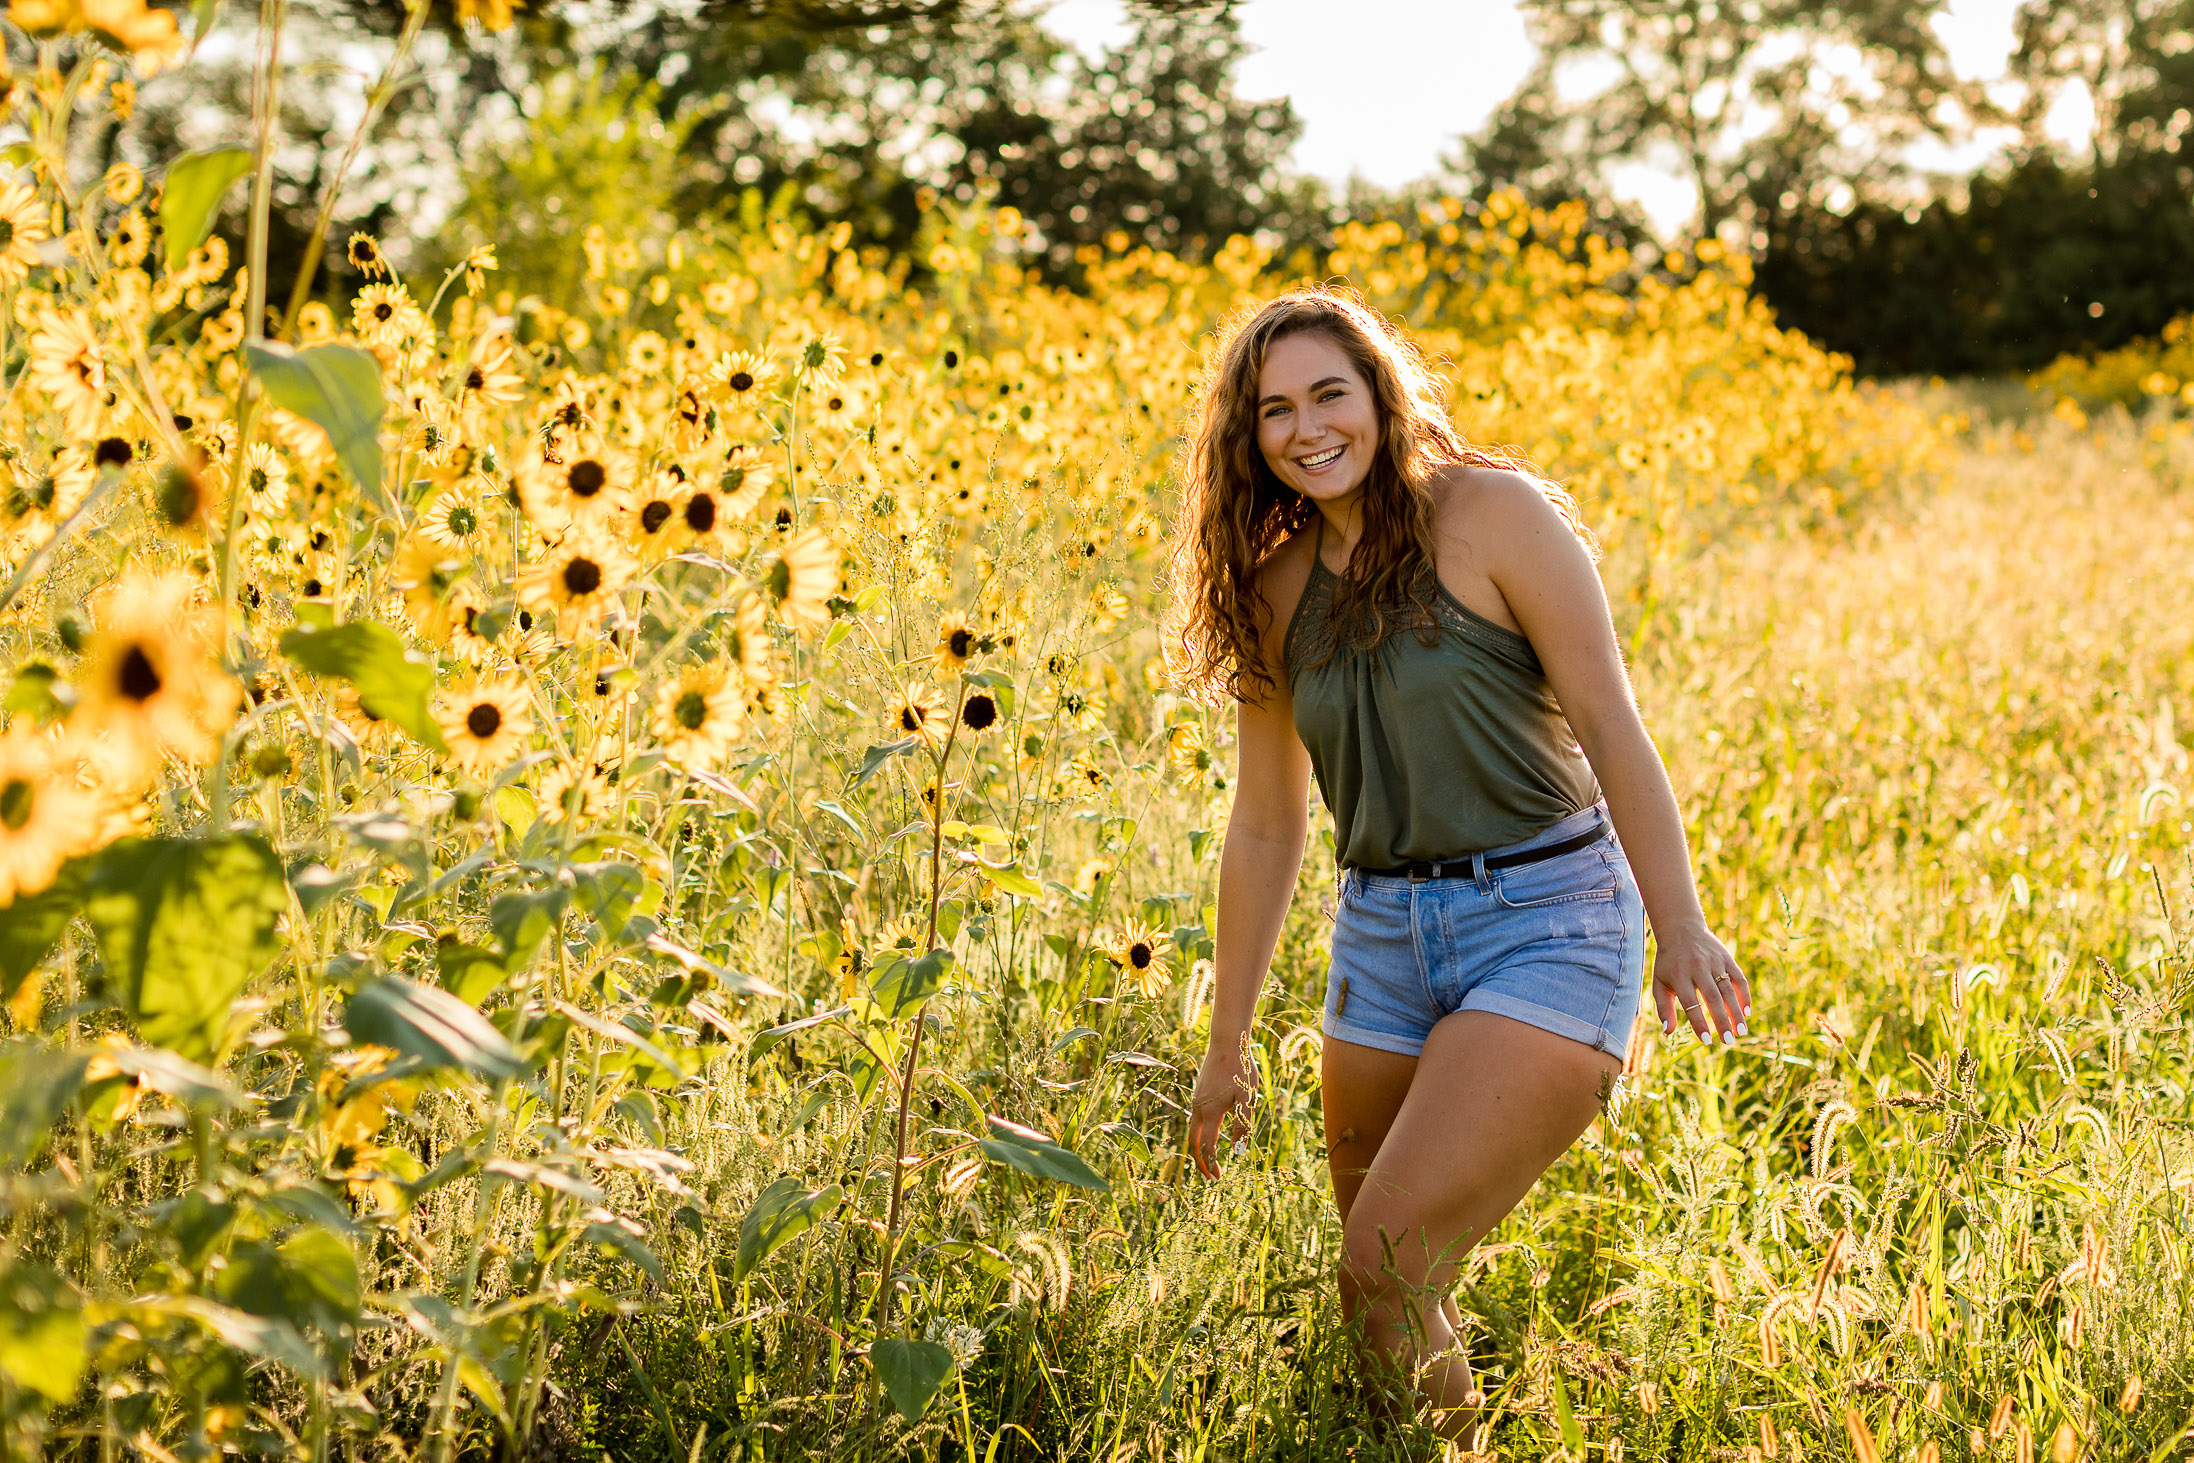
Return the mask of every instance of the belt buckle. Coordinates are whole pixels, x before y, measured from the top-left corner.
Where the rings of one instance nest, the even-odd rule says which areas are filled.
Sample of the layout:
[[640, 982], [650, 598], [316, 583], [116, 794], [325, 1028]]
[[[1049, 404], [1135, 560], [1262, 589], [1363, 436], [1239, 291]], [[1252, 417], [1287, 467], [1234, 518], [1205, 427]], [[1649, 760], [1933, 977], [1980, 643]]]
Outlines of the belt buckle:
[[1408, 867], [1408, 878], [1413, 883], [1434, 880], [1440, 877], [1441, 863], [1437, 861], [1414, 861]]

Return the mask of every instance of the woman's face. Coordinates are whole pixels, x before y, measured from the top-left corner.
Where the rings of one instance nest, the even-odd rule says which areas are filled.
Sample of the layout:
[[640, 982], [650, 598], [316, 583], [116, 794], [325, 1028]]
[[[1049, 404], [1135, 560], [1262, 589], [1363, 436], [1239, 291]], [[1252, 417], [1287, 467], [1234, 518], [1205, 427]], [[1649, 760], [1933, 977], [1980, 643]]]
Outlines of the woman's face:
[[1368, 475], [1380, 440], [1380, 423], [1372, 391], [1340, 346], [1323, 332], [1304, 332], [1285, 337], [1268, 347], [1259, 380], [1255, 407], [1259, 450], [1278, 479], [1314, 501], [1330, 502], [1352, 493]]

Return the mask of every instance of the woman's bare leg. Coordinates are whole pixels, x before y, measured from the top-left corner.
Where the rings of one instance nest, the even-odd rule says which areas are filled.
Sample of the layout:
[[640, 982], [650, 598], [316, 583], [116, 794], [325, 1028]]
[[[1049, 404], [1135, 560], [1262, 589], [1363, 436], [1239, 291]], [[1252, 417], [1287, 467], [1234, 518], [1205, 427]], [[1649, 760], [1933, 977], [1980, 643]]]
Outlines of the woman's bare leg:
[[[1366, 1342], [1384, 1359], [1409, 1369], [1453, 1346], [1459, 1318], [1448, 1292], [1462, 1256], [1497, 1224], [1599, 1113], [1603, 1091], [1621, 1065], [1613, 1056], [1509, 1018], [1468, 1010], [1439, 1021], [1416, 1060], [1329, 1039], [1324, 1048], [1324, 1097], [1329, 1155], [1345, 1237], [1340, 1286], [1346, 1315], [1363, 1320]], [[1426, 1364], [1418, 1383], [1443, 1434], [1456, 1437], [1472, 1420], [1463, 1400], [1471, 1385], [1468, 1363], [1456, 1358]]]

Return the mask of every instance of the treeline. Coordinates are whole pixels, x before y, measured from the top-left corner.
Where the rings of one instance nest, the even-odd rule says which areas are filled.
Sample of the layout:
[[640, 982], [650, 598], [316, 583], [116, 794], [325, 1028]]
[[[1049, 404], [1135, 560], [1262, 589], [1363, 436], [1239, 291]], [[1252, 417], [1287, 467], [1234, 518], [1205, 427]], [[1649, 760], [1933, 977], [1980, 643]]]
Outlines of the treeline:
[[[1757, 289], [1783, 319], [1883, 375], [2014, 372], [2150, 334], [2194, 307], [2194, 160], [2182, 149], [2194, 118], [2194, 0], [2024, 0], [2007, 77], [1986, 87], [1955, 75], [1934, 25], [1948, 0], [1519, 0], [1540, 55], [1533, 73], [1434, 178], [1402, 191], [1337, 190], [1285, 167], [1300, 124], [1288, 102], [1241, 98], [1233, 74], [1246, 52], [1234, 6], [1217, 0], [1136, 0], [1128, 42], [1091, 60], [1046, 31], [1032, 0], [623, 0], [581, 9], [544, 0], [513, 12], [501, 0], [433, 0], [413, 44], [414, 83], [398, 88], [338, 215], [421, 268], [445, 266], [477, 242], [497, 245], [507, 281], [546, 291], [570, 288], [586, 267], [578, 245], [592, 225], [625, 234], [645, 219], [695, 222], [765, 206], [844, 226], [853, 246], [919, 257], [924, 194], [990, 199], [1021, 211], [1028, 262], [1052, 280], [1074, 283], [1092, 247], [1138, 242], [1200, 259], [1238, 232], [1314, 260], [1343, 219], [1410, 215], [1428, 198], [1516, 188], [1536, 203], [1585, 198], [1596, 228], [1652, 264], [1661, 244], [1614, 184], [1641, 159], [1688, 178], [1698, 203], [1679, 245], [1710, 235], [1752, 255]], [[294, 174], [278, 154], [270, 274], [292, 270], [358, 84], [333, 73], [285, 93], [285, 133], [330, 139]], [[244, 112], [249, 47], [239, 46], [229, 89], [144, 87], [137, 118], [102, 142], [109, 154], [147, 160], [211, 133], [207, 117]], [[395, 43], [407, 24], [404, 0], [317, 0], [304, 44]], [[1929, 176], [1912, 159], [1978, 136], [2011, 140], [1981, 176]], [[2068, 149], [2048, 126], [2068, 106], [2093, 110], [2091, 143]]]

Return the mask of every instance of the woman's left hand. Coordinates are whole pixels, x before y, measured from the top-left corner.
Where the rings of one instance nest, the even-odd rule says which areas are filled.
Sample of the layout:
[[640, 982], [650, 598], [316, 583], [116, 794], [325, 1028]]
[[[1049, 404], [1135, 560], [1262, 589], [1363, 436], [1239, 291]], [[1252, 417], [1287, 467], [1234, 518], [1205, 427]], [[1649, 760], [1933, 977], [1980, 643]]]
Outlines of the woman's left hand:
[[1653, 993], [1665, 1035], [1673, 1035], [1680, 1015], [1702, 1040], [1712, 1042], [1717, 1031], [1725, 1044], [1745, 1033], [1752, 1003], [1748, 980], [1723, 943], [1702, 924], [1666, 935], [1657, 930]]

